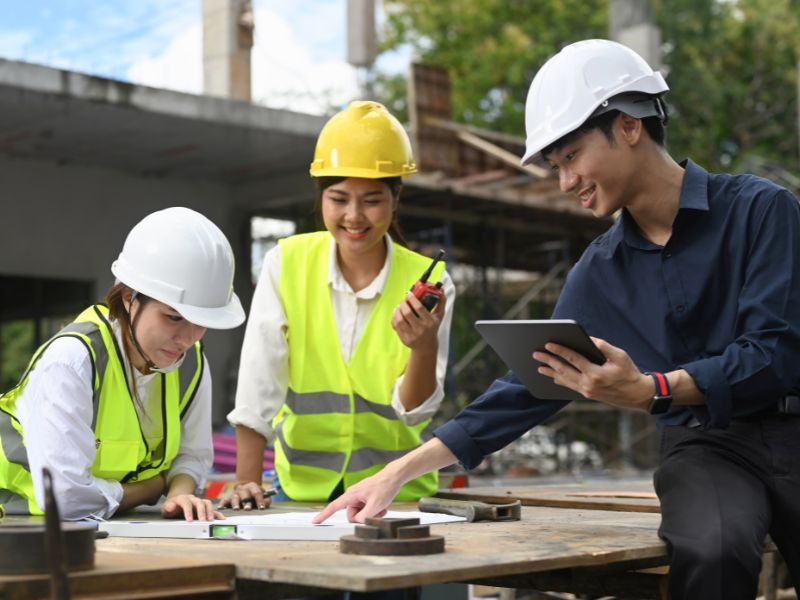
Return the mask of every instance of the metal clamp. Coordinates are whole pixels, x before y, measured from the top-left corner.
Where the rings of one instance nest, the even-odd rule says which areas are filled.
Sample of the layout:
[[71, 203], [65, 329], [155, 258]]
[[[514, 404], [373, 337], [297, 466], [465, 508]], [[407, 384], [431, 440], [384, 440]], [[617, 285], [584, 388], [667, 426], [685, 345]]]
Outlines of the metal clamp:
[[419, 500], [418, 507], [421, 512], [440, 513], [464, 517], [468, 522], [481, 521], [516, 521], [521, 519], [521, 501], [499, 504], [490, 504], [485, 502], [431, 497], [424, 497]]
[[354, 535], [345, 535], [340, 538], [340, 552], [349, 554], [372, 555], [424, 555], [442, 553], [445, 549], [445, 541], [443, 536], [430, 535], [429, 525], [421, 525], [418, 518], [395, 519], [391, 518], [368, 518], [365, 525], [356, 526]]

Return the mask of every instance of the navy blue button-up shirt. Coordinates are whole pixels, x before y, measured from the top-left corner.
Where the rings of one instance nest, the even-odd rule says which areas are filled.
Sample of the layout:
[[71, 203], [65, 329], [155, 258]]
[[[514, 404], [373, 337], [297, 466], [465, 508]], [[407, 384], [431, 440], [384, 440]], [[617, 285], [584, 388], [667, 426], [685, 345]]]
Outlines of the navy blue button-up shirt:
[[[627, 351], [640, 370], [668, 372], [684, 368], [705, 395], [706, 405], [698, 407], [675, 406], [659, 419], [659, 427], [686, 423], [693, 415], [706, 427], [726, 428], [731, 419], [776, 411], [777, 399], [800, 387], [800, 204], [790, 192], [766, 180], [750, 175], [711, 174], [687, 160], [680, 201], [670, 240], [663, 248], [643, 238], [628, 211], [604, 234], [591, 243], [569, 275], [552, 317], [577, 320], [587, 332]], [[510, 372], [435, 433], [468, 469], [477, 465], [486, 455], [504, 446], [563, 407], [565, 402], [534, 398]]]

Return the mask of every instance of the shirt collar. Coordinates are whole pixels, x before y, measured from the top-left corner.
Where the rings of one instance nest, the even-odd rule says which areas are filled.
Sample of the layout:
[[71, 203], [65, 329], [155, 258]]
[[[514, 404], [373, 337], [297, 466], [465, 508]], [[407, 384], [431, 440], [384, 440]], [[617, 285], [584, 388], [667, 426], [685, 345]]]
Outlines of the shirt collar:
[[[678, 213], [689, 210], [709, 211], [708, 193], [708, 183], [709, 175], [707, 171], [689, 159], [686, 159], [679, 164], [685, 171], [680, 194]], [[620, 216], [612, 226], [608, 233], [609, 249], [613, 252], [623, 239], [630, 245], [634, 247], [653, 247], [653, 245], [646, 241], [639, 232], [638, 227], [626, 209], [623, 208]]]
[[393, 241], [387, 232], [384, 237], [387, 250], [385, 262], [381, 270], [372, 282], [365, 288], [356, 292], [353, 291], [351, 286], [345, 279], [338, 264], [336, 243], [335, 239], [331, 236], [330, 244], [328, 281], [333, 290], [341, 292], [347, 292], [353, 294], [360, 299], [371, 299], [382, 293], [386, 283], [393, 254]]
[[685, 170], [680, 199], [679, 210], [688, 209], [705, 211], [709, 211], [708, 191], [709, 175], [707, 171], [689, 159], [685, 159], [680, 164]]

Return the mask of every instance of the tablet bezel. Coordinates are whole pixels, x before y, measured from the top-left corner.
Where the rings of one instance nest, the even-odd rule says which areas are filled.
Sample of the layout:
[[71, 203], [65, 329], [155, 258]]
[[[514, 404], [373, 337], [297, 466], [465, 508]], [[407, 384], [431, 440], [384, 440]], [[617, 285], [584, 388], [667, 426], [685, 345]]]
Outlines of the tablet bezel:
[[480, 320], [475, 323], [475, 327], [483, 338], [501, 358], [506, 365], [528, 389], [534, 397], [544, 400], [574, 400], [586, 398], [577, 392], [554, 383], [552, 379], [538, 372], [538, 368], [542, 363], [533, 359], [532, 354], [536, 351], [545, 351], [544, 347], [547, 342], [557, 343], [575, 350], [596, 364], [604, 364], [605, 358], [580, 325], [575, 320], [561, 319], [549, 320]]

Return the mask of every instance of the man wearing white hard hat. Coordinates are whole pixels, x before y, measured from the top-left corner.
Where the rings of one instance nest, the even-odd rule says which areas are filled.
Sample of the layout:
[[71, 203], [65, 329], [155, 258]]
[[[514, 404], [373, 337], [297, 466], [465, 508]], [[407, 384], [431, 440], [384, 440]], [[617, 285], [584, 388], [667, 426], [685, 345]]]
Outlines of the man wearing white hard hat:
[[[527, 149], [522, 164], [543, 160], [558, 173], [561, 189], [598, 217], [620, 216], [608, 231], [592, 242], [570, 273], [552, 317], [577, 320], [590, 334], [607, 361], [599, 366], [563, 346], [547, 344], [551, 354], [535, 352], [539, 372], [586, 397], [611, 405], [655, 414], [663, 437], [661, 463], [654, 479], [662, 510], [661, 534], [671, 554], [670, 589], [673, 599], [751, 599], [756, 597], [764, 537], [770, 533], [787, 562], [795, 582], [800, 583], [800, 375], [800, 205], [789, 191], [753, 175], [711, 174], [689, 160], [676, 164], [664, 147], [666, 81], [632, 50], [608, 40], [587, 40], [567, 46], [540, 69], [531, 85], [526, 106]], [[409, 478], [458, 461], [469, 468], [559, 410], [565, 402], [533, 397], [511, 372], [448, 423], [434, 432], [434, 439], [348, 491], [317, 517], [320, 522], [334, 511], [348, 506], [350, 517], [360, 521], [385, 509], [401, 483]]]
[[66, 519], [105, 518], [141, 504], [155, 504], [163, 494], [162, 515], [204, 520], [220, 517], [209, 501], [196, 497], [195, 491], [202, 488], [213, 457], [211, 438], [211, 375], [200, 341], [207, 328], [226, 329], [239, 326], [246, 317], [233, 288], [234, 260], [230, 243], [216, 225], [194, 210], [175, 207], [149, 214], [130, 231], [120, 255], [110, 268], [118, 281], [107, 294], [106, 303], [90, 306], [36, 352], [17, 386], [0, 397], [0, 502], [10, 514], [43, 514], [42, 468], [50, 469], [61, 515]]

